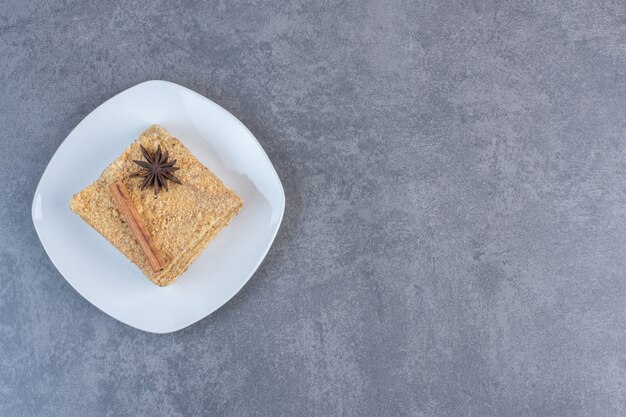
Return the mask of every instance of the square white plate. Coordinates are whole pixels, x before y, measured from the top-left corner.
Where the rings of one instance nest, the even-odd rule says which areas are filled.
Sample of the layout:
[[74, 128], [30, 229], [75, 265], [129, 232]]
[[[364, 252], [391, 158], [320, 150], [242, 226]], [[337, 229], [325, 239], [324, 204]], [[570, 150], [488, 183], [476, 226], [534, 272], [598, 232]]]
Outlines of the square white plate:
[[[32, 211], [34, 226], [44, 247], [55, 266], [75, 290], [102, 311], [126, 324], [148, 332], [165, 333], [179, 330], [207, 316], [232, 298], [245, 284], [257, 269], [273, 242], [283, 217], [285, 200], [282, 184], [270, 160], [252, 133], [232, 114], [208, 99], [184, 87], [166, 81], [148, 81], [121, 92], [98, 107], [76, 126], [57, 150], [42, 176], [34, 196]], [[153, 284], [122, 254], [68, 208], [73, 195], [97, 179], [105, 167], [112, 161], [151, 124], [159, 124], [184, 143], [197, 158], [243, 198], [244, 207], [231, 223], [212, 240], [202, 254], [175, 283], [167, 287], [159, 287]]]

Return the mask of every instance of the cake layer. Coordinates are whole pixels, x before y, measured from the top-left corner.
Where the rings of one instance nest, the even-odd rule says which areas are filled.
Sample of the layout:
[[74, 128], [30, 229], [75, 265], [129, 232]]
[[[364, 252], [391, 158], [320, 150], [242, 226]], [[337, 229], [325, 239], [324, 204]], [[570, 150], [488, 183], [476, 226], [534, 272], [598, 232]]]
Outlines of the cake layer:
[[[183, 144], [159, 126], [154, 125], [149, 128], [112, 163], [105, 169], [99, 179], [75, 195], [70, 202], [70, 208], [115, 246], [134, 263], [157, 285], [169, 285], [196, 259], [208, 243], [237, 213], [243, 205], [241, 198], [195, 158]], [[165, 268], [157, 274], [150, 267], [137, 241], [124, 221], [107, 185], [119, 179], [128, 191], [132, 203], [143, 220], [154, 242], [165, 261]], [[142, 178], [130, 178], [130, 174], [140, 169], [132, 160], [142, 160], [140, 144], [150, 152], [154, 152], [158, 146], [168, 151], [170, 160], [176, 160], [176, 166], [180, 167], [176, 174], [183, 184], [169, 183], [169, 191], [162, 191], [155, 195], [151, 189], [140, 190]]]

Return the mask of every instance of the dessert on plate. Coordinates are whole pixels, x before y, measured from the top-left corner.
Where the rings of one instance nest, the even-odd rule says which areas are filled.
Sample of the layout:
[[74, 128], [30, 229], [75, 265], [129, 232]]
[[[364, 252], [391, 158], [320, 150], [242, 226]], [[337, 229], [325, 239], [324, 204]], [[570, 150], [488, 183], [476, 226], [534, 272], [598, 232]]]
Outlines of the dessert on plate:
[[199, 161], [192, 154], [181, 142], [159, 126], [152, 125], [114, 161], [103, 171], [99, 179], [73, 196], [70, 203], [70, 208], [121, 251], [130, 261], [137, 265], [152, 282], [160, 286], [168, 285], [181, 275], [200, 254], [214, 236], [232, 220], [243, 206], [242, 199]]

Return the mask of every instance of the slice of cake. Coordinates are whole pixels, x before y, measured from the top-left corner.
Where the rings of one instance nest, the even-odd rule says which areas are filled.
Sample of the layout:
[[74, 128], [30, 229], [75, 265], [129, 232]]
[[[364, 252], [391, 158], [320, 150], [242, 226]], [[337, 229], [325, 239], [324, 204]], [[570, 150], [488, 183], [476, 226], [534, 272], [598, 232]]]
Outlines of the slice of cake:
[[[98, 180], [72, 197], [70, 204], [71, 210], [80, 216], [138, 266], [151, 281], [160, 286], [170, 285], [196, 259], [211, 239], [230, 222], [243, 206], [243, 200], [207, 168], [199, 162], [185, 146], [161, 127], [152, 125], [112, 163], [105, 169]], [[126, 189], [128, 202], [136, 210], [163, 261], [162, 269], [157, 271], [151, 266], [136, 236], [129, 226], [109, 186], [114, 183], [121, 183]], [[157, 155], [168, 172], [162, 176], [154, 176], [146, 159]]]

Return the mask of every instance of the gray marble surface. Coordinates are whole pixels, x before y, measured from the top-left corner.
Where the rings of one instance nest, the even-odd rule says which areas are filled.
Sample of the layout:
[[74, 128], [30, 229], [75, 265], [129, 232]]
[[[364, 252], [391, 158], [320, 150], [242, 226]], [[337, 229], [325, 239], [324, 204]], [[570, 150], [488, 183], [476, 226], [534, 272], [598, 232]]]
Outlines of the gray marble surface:
[[[0, 2], [0, 172], [4, 182], [0, 205], [0, 413], [4, 416], [581, 416], [626, 415], [626, 7], [623, 2], [380, 1], [348, 2], [131, 1], [6, 1]], [[39, 242], [31, 223], [30, 208], [33, 191], [49, 159], [70, 130], [102, 101], [133, 85], [149, 79], [172, 80], [212, 99], [241, 119], [261, 141], [282, 179], [287, 199], [285, 221], [265, 261], [246, 287], [217, 313], [182, 331], [167, 335], [150, 335], [118, 323], [83, 300], [56, 271]]]

